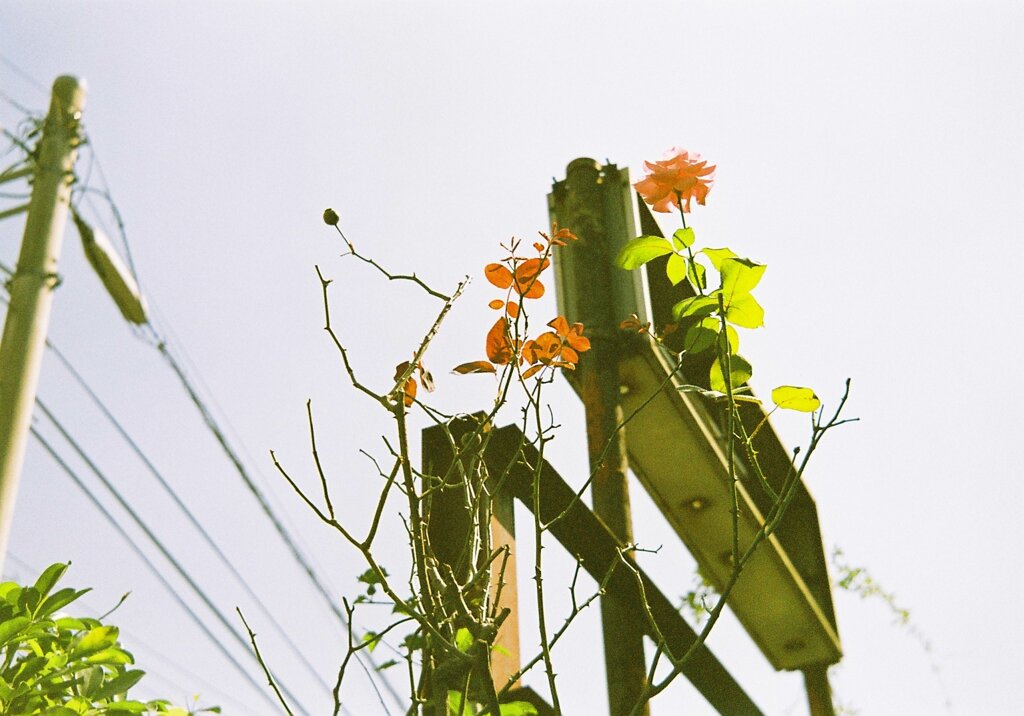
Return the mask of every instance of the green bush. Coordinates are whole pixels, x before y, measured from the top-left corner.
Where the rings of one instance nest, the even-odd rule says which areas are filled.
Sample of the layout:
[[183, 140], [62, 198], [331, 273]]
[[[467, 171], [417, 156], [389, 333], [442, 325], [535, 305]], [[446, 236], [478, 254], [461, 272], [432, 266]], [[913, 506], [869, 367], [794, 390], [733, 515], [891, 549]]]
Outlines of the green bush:
[[10, 716], [89, 716], [158, 713], [179, 716], [187, 716], [188, 712], [163, 700], [144, 702], [129, 699], [127, 693], [146, 673], [133, 667], [135, 658], [118, 641], [118, 628], [93, 618], [64, 616], [60, 611], [90, 590], [54, 589], [70, 564], [57, 563], [46, 569], [31, 587], [9, 582], [0, 583], [0, 713]]

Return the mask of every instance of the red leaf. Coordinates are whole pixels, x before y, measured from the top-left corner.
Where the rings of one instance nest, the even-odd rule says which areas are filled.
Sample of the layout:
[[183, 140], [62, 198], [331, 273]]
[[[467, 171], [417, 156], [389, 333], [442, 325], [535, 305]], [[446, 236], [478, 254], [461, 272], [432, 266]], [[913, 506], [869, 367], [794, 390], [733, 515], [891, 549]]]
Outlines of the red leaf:
[[458, 374], [493, 373], [497, 372], [493, 364], [487, 361], [474, 361], [462, 364], [454, 368], [452, 372]]

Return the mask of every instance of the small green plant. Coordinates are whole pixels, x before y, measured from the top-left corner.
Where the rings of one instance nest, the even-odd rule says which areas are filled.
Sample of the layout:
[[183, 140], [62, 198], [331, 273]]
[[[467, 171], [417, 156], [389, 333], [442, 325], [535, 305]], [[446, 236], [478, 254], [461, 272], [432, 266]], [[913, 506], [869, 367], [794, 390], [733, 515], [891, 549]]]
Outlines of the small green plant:
[[[135, 658], [119, 644], [119, 629], [93, 618], [64, 616], [60, 611], [91, 590], [66, 588], [53, 591], [70, 564], [58, 563], [47, 567], [31, 587], [9, 582], [0, 583], [0, 712], [9, 716], [91, 716], [159, 713], [174, 716], [187, 716], [192, 713], [162, 700], [144, 702], [129, 699], [127, 693], [146, 673], [133, 667]], [[214, 706], [201, 711], [219, 713], [220, 709]]]

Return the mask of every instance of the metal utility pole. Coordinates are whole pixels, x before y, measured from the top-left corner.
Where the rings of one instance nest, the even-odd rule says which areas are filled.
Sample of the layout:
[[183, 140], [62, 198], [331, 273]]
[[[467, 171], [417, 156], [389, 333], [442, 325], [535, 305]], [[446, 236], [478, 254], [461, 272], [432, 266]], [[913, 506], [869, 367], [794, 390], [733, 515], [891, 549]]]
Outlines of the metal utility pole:
[[24, 235], [15, 272], [9, 283], [10, 301], [0, 345], [0, 569], [6, 554], [7, 544], [48, 327], [54, 290], [60, 282], [57, 268], [69, 206], [74, 165], [81, 139], [80, 122], [86, 93], [85, 82], [71, 76], [60, 76], [54, 82], [51, 103], [34, 159], [36, 168]]
[[[576, 292], [576, 304], [567, 319], [583, 322], [592, 347], [583, 357], [578, 370], [579, 391], [585, 407], [589, 463], [593, 475], [592, 492], [594, 513], [606, 524], [622, 546], [634, 542], [627, 477], [627, 457], [624, 430], [618, 429], [624, 418], [621, 403], [619, 369], [622, 340], [618, 325], [626, 316], [617, 316], [617, 278], [613, 262], [622, 239], [634, 237], [627, 212], [629, 193], [624, 194], [619, 170], [612, 165], [601, 168], [594, 160], [581, 158], [569, 163], [565, 181], [557, 185], [551, 196], [551, 213], [560, 225], [571, 230], [580, 238], [573, 246], [572, 283], [586, 289]], [[601, 598], [601, 608], [606, 670], [611, 716], [624, 716], [632, 712], [646, 683], [643, 630], [636, 607], [610, 597]], [[650, 713], [646, 705], [641, 713]]]

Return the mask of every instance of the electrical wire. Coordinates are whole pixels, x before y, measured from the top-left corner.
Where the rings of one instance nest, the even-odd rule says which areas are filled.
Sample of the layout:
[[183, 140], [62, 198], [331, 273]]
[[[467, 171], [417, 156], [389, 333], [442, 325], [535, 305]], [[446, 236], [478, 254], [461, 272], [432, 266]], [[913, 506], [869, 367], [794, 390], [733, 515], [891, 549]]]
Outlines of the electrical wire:
[[20, 76], [30, 84], [41, 92], [45, 97], [50, 91], [39, 81], [0, 51], [0, 62]]
[[32, 435], [49, 455], [103, 515], [109, 524], [115, 529], [171, 596], [222, 654], [254, 689], [274, 710], [278, 705], [252, 676], [226, 648], [218, 637], [213, 634], [205, 623], [181, 597], [178, 592], [166, 579], [162, 573], [141, 549], [115, 518], [98, 499], [72, 468], [60, 457], [50, 443], [33, 426], [29, 428]]
[[[209, 410], [188, 379], [182, 368], [168, 348], [166, 342], [162, 341], [155, 346], [176, 375], [209, 429], [250, 492], [258, 502], [264, 513], [272, 523], [294, 558], [344, 627], [348, 629], [348, 620], [297, 546], [268, 503], [263, 493], [255, 483], [239, 457], [230, 444]], [[381, 678], [385, 688], [399, 707], [405, 709], [404, 703], [394, 688], [386, 678]], [[359, 652], [355, 654], [386, 711], [381, 694]], [[368, 654], [366, 658], [380, 674], [379, 667]]]
[[[99, 480], [151, 542], [185, 581], [221, 624], [234, 638], [245, 651], [255, 658], [254, 652], [250, 650], [248, 642], [241, 636], [210, 598], [152, 531], [106, 476], [95, 464], [41, 400], [37, 396], [36, 404], [73, 450]], [[301, 702], [277, 676], [273, 675], [275, 680], [283, 692], [288, 696], [299, 711], [308, 715], [308, 711], [301, 706]]]
[[47, 340], [47, 346], [142, 462], [148, 471], [182, 512], [227, 569], [242, 586], [245, 592], [282, 638], [290, 649], [328, 694], [332, 690], [281, 625], [264, 605], [248, 582], [241, 574], [178, 494], [100, 398], [63, 354], [51, 341]]
[[[266, 498], [252, 480], [243, 464], [209, 411], [192, 386], [180, 365], [169, 351], [166, 343], [150, 323], [149, 327], [157, 338], [157, 348], [177, 376], [207, 425], [250, 491], [254, 496], [297, 562], [326, 602], [330, 610], [347, 630], [349, 626], [345, 616], [307, 559], [271, 508]], [[126, 259], [137, 284], [141, 285], [136, 271], [123, 221], [109, 190], [94, 144], [89, 141], [90, 153], [105, 188], [102, 194], [111, 208], [125, 251]], [[364, 661], [364, 656], [379, 674], [380, 671], [371, 654], [356, 653], [357, 659], [386, 712], [388, 712], [376, 683]], [[7, 58], [0, 54], [0, 60], [27, 79], [45, 94], [45, 89], [28, 74]], [[404, 702], [386, 677], [381, 677], [385, 687], [395, 704], [404, 710]], [[0, 96], [29, 118], [39, 116], [7, 95], [0, 92]], [[24, 145], [16, 136], [4, 130], [5, 134], [24, 150]], [[96, 471], [91, 462], [82, 455], [87, 462]], [[231, 630], [236, 637], [241, 638], [237, 633]], [[71, 442], [70, 436], [64, 435]]]

